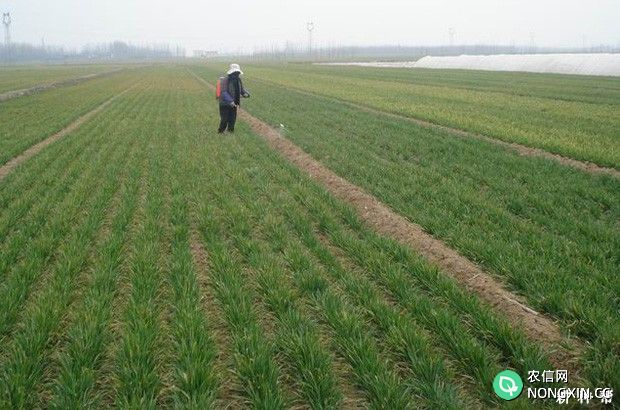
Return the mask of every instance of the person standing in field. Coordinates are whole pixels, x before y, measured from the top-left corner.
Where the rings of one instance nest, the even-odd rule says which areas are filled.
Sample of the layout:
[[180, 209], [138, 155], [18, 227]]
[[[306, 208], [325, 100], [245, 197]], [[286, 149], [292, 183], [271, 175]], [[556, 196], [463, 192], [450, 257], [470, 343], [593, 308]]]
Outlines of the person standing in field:
[[218, 133], [222, 133], [227, 130], [233, 133], [241, 97], [248, 98], [249, 94], [244, 88], [240, 77], [243, 73], [238, 64], [231, 64], [226, 76], [220, 78], [218, 86], [218, 92], [219, 106], [221, 121], [218, 129]]

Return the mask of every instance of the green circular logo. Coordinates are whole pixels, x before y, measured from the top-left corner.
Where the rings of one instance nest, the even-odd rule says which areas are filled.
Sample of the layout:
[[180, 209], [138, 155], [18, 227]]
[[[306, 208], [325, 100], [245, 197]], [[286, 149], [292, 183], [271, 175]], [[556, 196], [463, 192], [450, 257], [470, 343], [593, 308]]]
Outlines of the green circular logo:
[[512, 400], [517, 398], [521, 393], [523, 389], [523, 383], [521, 377], [515, 372], [511, 370], [505, 370], [498, 373], [494, 378], [493, 385], [494, 390], [497, 396], [505, 400]]

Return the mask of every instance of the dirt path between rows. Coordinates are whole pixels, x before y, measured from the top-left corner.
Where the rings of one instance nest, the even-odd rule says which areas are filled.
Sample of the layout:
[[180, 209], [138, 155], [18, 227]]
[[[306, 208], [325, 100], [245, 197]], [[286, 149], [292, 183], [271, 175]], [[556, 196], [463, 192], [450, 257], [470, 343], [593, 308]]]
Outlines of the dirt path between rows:
[[136, 85], [134, 85], [107, 100], [92, 110], [83, 115], [58, 132], [39, 142], [24, 151], [20, 154], [10, 160], [0, 167], [0, 182], [13, 171], [12, 170], [23, 162], [40, 152], [41, 150], [74, 131], [103, 110], [115, 100], [131, 90]]
[[[419, 226], [394, 211], [367, 192], [336, 174], [268, 125], [245, 111], [240, 109], [240, 118], [251, 126], [252, 130], [266, 140], [270, 146], [278, 151], [288, 160], [320, 183], [333, 195], [354, 207], [363, 221], [379, 233], [409, 246], [477, 296], [515, 327], [522, 329], [529, 338], [543, 345], [552, 362], [557, 368], [568, 369], [571, 374], [578, 375], [577, 357], [583, 348], [577, 340], [565, 338], [556, 323], [550, 318], [528, 307], [522, 298], [507, 290], [503, 284], [477, 265], [426, 232]], [[195, 78], [209, 87], [214, 87], [200, 77], [190, 71]]]
[[[409, 122], [422, 127], [444, 131], [458, 137], [465, 138], [471, 138], [480, 140], [500, 146], [518, 153], [523, 156], [540, 157], [553, 160], [563, 165], [575, 168], [588, 173], [597, 174], [604, 174], [620, 178], [620, 170], [613, 168], [601, 166], [591, 162], [579, 160], [554, 153], [538, 148], [531, 147], [513, 142], [508, 142], [473, 132], [434, 123], [429, 121], [388, 112], [343, 100], [291, 87], [296, 92], [310, 96], [329, 99], [366, 112]], [[282, 85], [268, 80], [260, 79], [260, 81], [278, 86]]]
[[561, 350], [559, 345], [566, 341], [556, 324], [549, 318], [528, 307], [520, 298], [504, 288], [502, 284], [475, 264], [423, 230], [423, 228], [395, 212], [359, 187], [340, 177], [310, 156], [290, 141], [281, 137], [279, 132], [241, 109], [240, 118], [248, 123], [254, 132], [265, 138], [270, 145], [281, 153], [287, 159], [324, 186], [331, 194], [353, 206], [364, 221], [379, 233], [392, 238], [411, 247], [431, 262], [450, 275], [492, 307], [516, 327], [521, 327], [531, 339], [541, 342], [559, 368], [565, 367], [573, 354]]
[[78, 84], [85, 81], [93, 79], [107, 76], [126, 70], [125, 68], [118, 68], [113, 70], [76, 77], [45, 84], [36, 85], [32, 87], [23, 89], [10, 91], [0, 94], [0, 102], [1, 102], [15, 98], [34, 94], [45, 90]]

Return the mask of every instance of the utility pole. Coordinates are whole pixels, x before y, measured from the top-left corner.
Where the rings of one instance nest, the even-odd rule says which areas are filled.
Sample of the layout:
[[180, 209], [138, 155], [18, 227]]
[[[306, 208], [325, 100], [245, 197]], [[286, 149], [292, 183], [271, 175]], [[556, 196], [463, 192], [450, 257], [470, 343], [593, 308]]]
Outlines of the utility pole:
[[5, 30], [4, 29], [5, 44], [8, 50], [11, 42], [10, 34], [10, 30], [11, 18], [10, 13], [6, 12], [8, 13], [3, 13], [3, 17], [2, 20]]
[[582, 52], [588, 52], [586, 51], [587, 47], [587, 36], [584, 34], [582, 34]]
[[308, 22], [306, 26], [308, 33], [308, 54], [310, 57], [311, 59], [312, 55], [312, 34], [315, 27], [313, 22]]
[[450, 27], [448, 31], [449, 39], [449, 44], [451, 47], [454, 46], [455, 34], [455, 29], [452, 27]]
[[47, 51], [45, 42], [45, 38], [43, 36], [41, 39], [41, 52], [42, 52], [45, 59], [46, 64], [49, 62], [48, 59]]
[[6, 12], [7, 13], [3, 13], [2, 21], [4, 26], [5, 46], [6, 53], [7, 57], [7, 61], [10, 61], [11, 57], [11, 49], [10, 44], [11, 46], [10, 30], [11, 18], [10, 13]]
[[529, 34], [530, 40], [530, 48], [531, 48], [530, 52], [535, 52], [536, 50], [536, 37], [534, 32], [530, 32]]

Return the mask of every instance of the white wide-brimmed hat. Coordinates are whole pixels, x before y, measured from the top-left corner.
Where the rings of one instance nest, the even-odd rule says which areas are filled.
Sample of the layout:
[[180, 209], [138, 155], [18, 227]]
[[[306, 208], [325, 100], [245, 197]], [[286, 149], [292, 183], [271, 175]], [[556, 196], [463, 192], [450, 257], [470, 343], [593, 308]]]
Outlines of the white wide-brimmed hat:
[[228, 76], [229, 75], [233, 73], [238, 72], [241, 74], [243, 74], [243, 73], [240, 68], [239, 64], [238, 64], [232, 63], [234, 64], [231, 64], [229, 69], [227, 72]]

